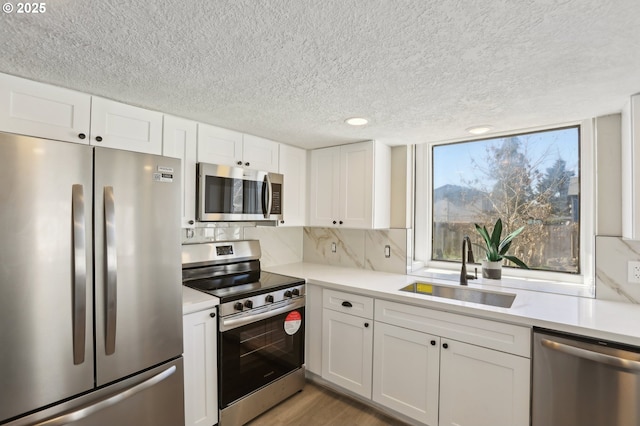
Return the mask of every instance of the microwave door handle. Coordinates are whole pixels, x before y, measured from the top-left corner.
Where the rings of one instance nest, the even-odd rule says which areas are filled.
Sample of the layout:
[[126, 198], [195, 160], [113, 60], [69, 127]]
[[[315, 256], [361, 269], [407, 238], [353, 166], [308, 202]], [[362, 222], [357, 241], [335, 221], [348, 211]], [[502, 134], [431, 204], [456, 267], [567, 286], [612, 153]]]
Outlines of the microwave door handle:
[[106, 325], [105, 348], [106, 355], [110, 355], [115, 352], [117, 315], [117, 259], [116, 242], [115, 203], [113, 187], [107, 185], [104, 189], [104, 225], [106, 248], [105, 252], [106, 256]]
[[266, 201], [263, 205], [264, 211], [264, 218], [267, 219], [270, 217], [271, 210], [272, 206], [272, 200], [273, 194], [271, 181], [269, 177], [269, 176], [268, 172], [265, 176], [266, 186], [267, 190], [265, 192], [266, 197]]
[[75, 183], [72, 187], [72, 211], [73, 271], [73, 355], [74, 364], [78, 365], [83, 363], [85, 359], [86, 317], [86, 310], [87, 266], [86, 268], [87, 255], [85, 243], [86, 234], [85, 211], [85, 207], [83, 191], [83, 185]]

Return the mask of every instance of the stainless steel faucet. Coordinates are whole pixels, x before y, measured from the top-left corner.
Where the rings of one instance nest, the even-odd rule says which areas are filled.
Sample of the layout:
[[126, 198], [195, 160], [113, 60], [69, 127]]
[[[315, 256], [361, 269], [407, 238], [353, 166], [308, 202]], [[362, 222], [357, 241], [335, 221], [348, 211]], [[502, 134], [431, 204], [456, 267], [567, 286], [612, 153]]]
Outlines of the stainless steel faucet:
[[462, 243], [462, 265], [460, 277], [460, 285], [468, 285], [468, 279], [473, 279], [477, 278], [477, 268], [476, 271], [476, 275], [467, 275], [466, 263], [475, 263], [471, 242], [469, 236], [464, 236]]

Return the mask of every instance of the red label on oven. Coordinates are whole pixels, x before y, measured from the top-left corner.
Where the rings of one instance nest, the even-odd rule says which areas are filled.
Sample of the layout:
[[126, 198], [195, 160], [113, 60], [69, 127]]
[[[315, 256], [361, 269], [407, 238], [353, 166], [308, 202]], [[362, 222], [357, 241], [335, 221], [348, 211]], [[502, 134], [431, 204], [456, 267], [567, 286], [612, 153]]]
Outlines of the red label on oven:
[[292, 335], [296, 333], [300, 328], [302, 321], [301, 314], [297, 311], [291, 311], [286, 317], [284, 323], [284, 330], [288, 335]]

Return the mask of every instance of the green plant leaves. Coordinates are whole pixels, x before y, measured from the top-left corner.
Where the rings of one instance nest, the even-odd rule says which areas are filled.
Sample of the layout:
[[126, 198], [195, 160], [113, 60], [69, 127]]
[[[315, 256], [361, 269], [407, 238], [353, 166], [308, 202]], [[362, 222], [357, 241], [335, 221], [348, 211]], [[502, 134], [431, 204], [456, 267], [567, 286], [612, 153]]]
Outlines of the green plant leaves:
[[495, 224], [491, 236], [485, 225], [481, 227], [477, 224], [474, 225], [477, 231], [482, 237], [486, 245], [486, 247], [474, 244], [485, 251], [488, 261], [499, 261], [504, 258], [523, 268], [529, 269], [529, 267], [522, 261], [515, 256], [507, 255], [506, 254], [511, 246], [513, 239], [517, 236], [524, 230], [524, 226], [521, 227], [510, 233], [502, 240], [501, 237], [503, 226], [501, 219], [499, 217]]

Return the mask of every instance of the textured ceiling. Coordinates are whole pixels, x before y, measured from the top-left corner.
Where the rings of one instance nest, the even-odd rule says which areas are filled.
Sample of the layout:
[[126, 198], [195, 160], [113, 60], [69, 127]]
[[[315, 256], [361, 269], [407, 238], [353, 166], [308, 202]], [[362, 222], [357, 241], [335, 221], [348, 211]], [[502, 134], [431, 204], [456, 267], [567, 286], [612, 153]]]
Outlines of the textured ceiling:
[[[0, 15], [0, 71], [50, 83], [308, 148], [375, 138], [390, 145], [454, 139], [467, 136], [464, 128], [489, 123], [499, 132], [583, 119], [619, 111], [629, 95], [640, 91], [640, 0], [502, 0], [480, 1], [444, 0], [267, 0], [157, 0], [148, 2], [59, 0], [47, 0], [45, 14], [29, 15], [12, 13]], [[360, 128], [347, 127], [343, 120], [356, 115], [370, 118], [370, 124]]]

